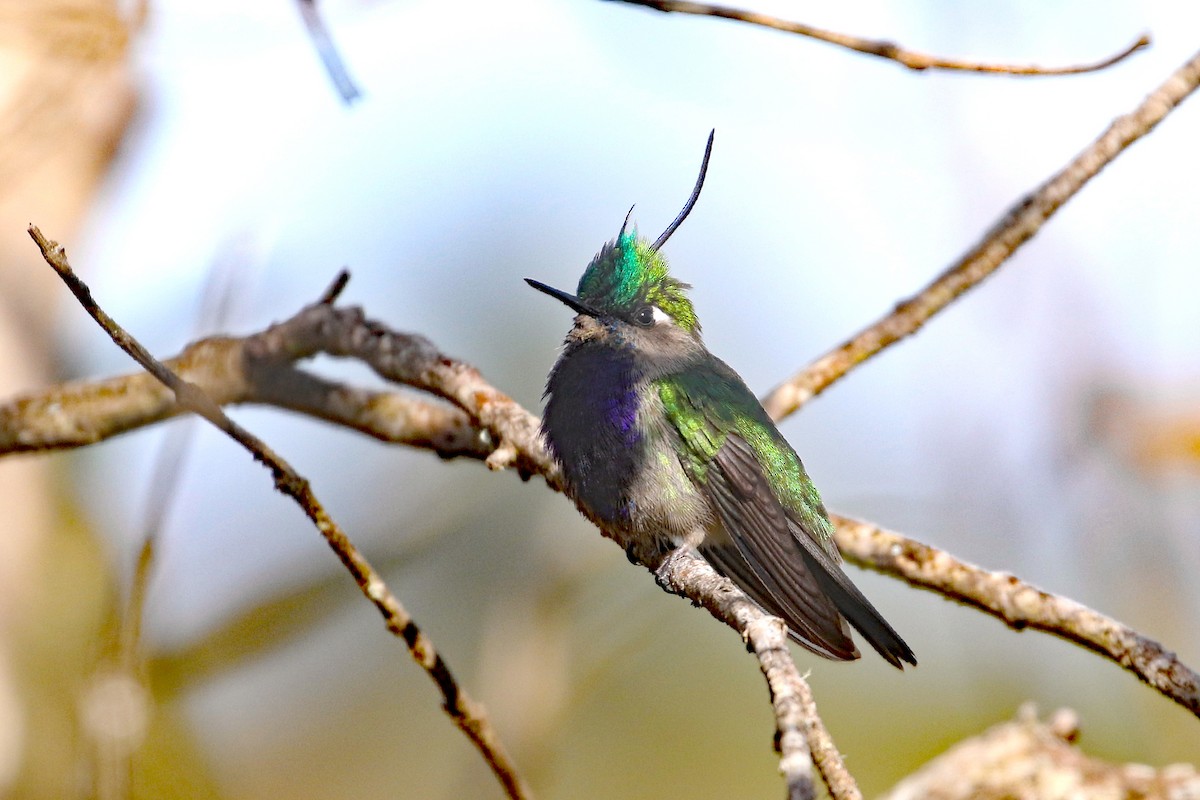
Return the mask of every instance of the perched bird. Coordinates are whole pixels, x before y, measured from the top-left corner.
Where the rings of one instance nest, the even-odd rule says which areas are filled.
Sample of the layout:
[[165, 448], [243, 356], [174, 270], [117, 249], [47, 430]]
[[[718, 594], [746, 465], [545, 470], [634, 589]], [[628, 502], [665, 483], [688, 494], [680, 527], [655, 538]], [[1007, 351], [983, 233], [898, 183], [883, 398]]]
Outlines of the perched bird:
[[562, 353], [548, 377], [542, 432], [563, 473], [567, 490], [578, 504], [629, 542], [649, 543], [659, 547], [692, 546], [712, 565], [770, 613], [783, 618], [793, 639], [816, 654], [839, 661], [859, 658], [847, 621], [892, 665], [917, 664], [913, 652], [843, 572], [826, 511], [799, 458], [738, 374], [706, 349], [694, 308], [684, 291], [690, 287], [670, 275], [660, 248], [690, 213], [702, 188], [714, 138], [710, 134], [697, 184], [681, 213], [652, 244], [628, 228], [628, 215], [616, 239], [605, 245], [587, 267], [573, 295], [527, 278], [529, 285], [563, 302], [577, 313]]

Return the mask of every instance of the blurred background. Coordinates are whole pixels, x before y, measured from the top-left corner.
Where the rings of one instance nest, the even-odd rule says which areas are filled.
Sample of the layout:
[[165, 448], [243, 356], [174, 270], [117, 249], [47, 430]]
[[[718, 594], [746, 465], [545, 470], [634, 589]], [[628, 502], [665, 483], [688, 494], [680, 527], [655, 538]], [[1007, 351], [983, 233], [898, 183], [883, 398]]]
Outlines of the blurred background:
[[[1062, 65], [1100, 60], [1148, 31], [1154, 47], [1102, 73], [1046, 79], [924, 73], [766, 29], [591, 0], [447, 4], [414, 0], [330, 0], [319, 4], [363, 99], [347, 107], [337, 98], [292, 1], [0, 0], [0, 399], [69, 378], [129, 373], [131, 364], [70, 300], [24, 233], [30, 221], [62, 243], [104, 307], [163, 357], [204, 333], [249, 333], [313, 300], [343, 265], [354, 274], [344, 298], [396, 329], [420, 331], [534, 410], [570, 313], [524, 285], [526, 275], [568, 289], [635, 202], [634, 219], [653, 237], [674, 217], [692, 186], [708, 129], [718, 130], [707, 186], [695, 211], [665, 250], [676, 274], [691, 284], [708, 345], [763, 393], [918, 289], [1200, 47], [1200, 5], [1175, 2], [1091, 2], [755, 4], [755, 9], [932, 53], [996, 62]], [[207, 427], [179, 420], [68, 455], [0, 460], [0, 795], [276, 798], [501, 796], [480, 758], [440, 712], [436, 694], [303, 517], [241, 449]], [[1094, 606], [1200, 663], [1200, 225], [1200, 100], [1192, 99], [1094, 181], [993, 278], [909, 340], [859, 370], [782, 425], [833, 510], [873, 521]], [[731, 632], [661, 590], [542, 483], [385, 445], [277, 410], [244, 408], [233, 413], [299, 468], [489, 712], [539, 797], [765, 797], [779, 794], [767, 693], [755, 664]], [[993, 619], [873, 574], [850, 572], [915, 650], [922, 665], [902, 674], [873, 656], [838, 665], [798, 652], [830, 730], [869, 797], [953, 743], [1012, 715], [1023, 701], [1078, 710], [1087, 752], [1113, 761], [1200, 762], [1198, 721], [1111, 663], [1041, 633], [1015, 634]], [[115, 633], [156, 491], [169, 497], [145, 604], [145, 689], [112, 672]], [[377, 382], [361, 367], [327, 361], [321, 373], [364, 384]], [[176, 489], [163, 488], [163, 449], [184, 453]]]

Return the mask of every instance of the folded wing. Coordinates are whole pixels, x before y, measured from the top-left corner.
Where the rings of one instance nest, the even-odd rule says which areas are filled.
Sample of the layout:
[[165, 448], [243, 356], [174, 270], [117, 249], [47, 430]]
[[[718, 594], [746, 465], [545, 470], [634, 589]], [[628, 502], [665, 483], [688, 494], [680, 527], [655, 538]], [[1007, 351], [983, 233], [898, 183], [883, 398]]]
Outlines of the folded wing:
[[827, 514], [798, 457], [740, 378], [725, 363], [715, 360], [676, 374], [658, 386], [665, 413], [682, 440], [681, 459], [695, 483], [707, 494], [720, 519], [722, 532], [708, 536], [699, 548], [702, 555], [768, 611], [784, 619], [794, 640], [822, 656], [843, 661], [860, 657], [849, 633], [847, 621], [891, 664], [917, 663], [911, 650], [842, 571]]

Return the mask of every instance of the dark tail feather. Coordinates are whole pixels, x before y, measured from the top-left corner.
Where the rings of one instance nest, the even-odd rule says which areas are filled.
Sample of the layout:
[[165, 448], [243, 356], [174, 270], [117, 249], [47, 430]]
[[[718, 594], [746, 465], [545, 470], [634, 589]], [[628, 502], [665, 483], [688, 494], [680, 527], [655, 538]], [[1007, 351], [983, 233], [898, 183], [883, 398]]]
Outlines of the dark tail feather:
[[788, 514], [768, 480], [756, 451], [738, 433], [730, 433], [710, 463], [705, 485], [727, 537], [709, 536], [700, 547], [701, 553], [768, 611], [783, 618], [797, 642], [828, 658], [847, 660], [859, 657], [846, 623], [857, 629], [886, 661], [902, 669], [902, 662], [917, 664], [910, 649], [845, 575], [816, 513], [822, 508]]
[[902, 661], [916, 667], [917, 661], [911, 649], [861, 592], [850, 581], [837, 564], [813, 564], [812, 554], [806, 551], [805, 555], [810, 559], [811, 571], [824, 591], [833, 601], [839, 611], [881, 656], [898, 669], [904, 669]]
[[[769, 613], [779, 617], [786, 623], [790, 638], [814, 653], [833, 660], [853, 660], [860, 657], [845, 622], [832, 598], [823, 592], [805, 562], [797, 558], [786, 580], [777, 580], [773, 571], [751, 565], [742, 553], [731, 543], [723, 546], [707, 543], [700, 547], [700, 553], [721, 573], [732, 580], [752, 599]], [[771, 566], [778, 568], [788, 565], [776, 560]]]

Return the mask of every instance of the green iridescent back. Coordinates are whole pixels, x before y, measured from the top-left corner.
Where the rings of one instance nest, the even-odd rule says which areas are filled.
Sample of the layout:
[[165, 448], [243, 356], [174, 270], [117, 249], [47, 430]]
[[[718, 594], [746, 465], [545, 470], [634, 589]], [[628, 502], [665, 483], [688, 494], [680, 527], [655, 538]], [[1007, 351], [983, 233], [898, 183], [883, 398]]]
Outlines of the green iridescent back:
[[800, 523], [819, 545], [833, 556], [837, 551], [832, 543], [833, 533], [820, 494], [808, 476], [800, 459], [741, 378], [720, 359], [713, 358], [692, 368], [661, 379], [655, 383], [665, 414], [685, 445], [680, 461], [695, 481], [704, 484], [708, 467], [731, 433], [737, 433], [750, 447], [777, 499], [792, 519]]

